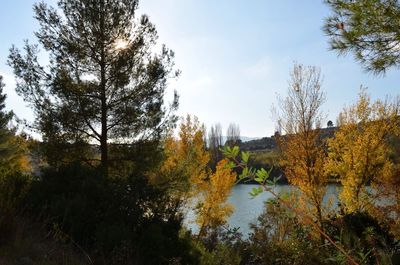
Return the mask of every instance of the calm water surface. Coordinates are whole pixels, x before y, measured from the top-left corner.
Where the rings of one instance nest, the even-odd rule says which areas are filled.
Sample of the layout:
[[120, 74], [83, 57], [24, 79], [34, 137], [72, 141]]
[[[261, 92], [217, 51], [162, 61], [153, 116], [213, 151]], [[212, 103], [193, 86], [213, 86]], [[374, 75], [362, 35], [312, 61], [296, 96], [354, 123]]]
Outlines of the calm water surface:
[[[272, 194], [268, 192], [264, 192], [252, 199], [248, 193], [255, 187], [258, 187], [258, 185], [239, 184], [234, 187], [228, 201], [235, 207], [234, 212], [229, 219], [228, 223], [230, 227], [239, 227], [239, 231], [246, 237], [250, 231], [249, 224], [256, 221], [257, 217], [262, 213], [265, 201], [268, 199], [273, 198]], [[194, 222], [195, 217], [193, 211], [189, 210], [186, 216], [185, 222], [188, 228], [192, 230], [195, 233], [199, 230]], [[326, 200], [331, 197], [333, 198], [333, 205], [336, 203], [339, 186], [335, 185], [329, 185], [326, 197]], [[289, 192], [297, 187], [293, 186], [287, 185], [277, 185], [274, 189], [275, 193], [284, 192]]]

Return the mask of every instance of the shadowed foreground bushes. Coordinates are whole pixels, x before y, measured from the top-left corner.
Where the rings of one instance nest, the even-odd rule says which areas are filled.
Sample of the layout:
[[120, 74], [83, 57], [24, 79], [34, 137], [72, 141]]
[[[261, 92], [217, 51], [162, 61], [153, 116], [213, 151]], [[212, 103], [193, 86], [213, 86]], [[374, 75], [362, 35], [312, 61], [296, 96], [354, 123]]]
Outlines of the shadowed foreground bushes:
[[72, 165], [54, 169], [49, 169], [44, 171], [40, 179], [34, 181], [26, 200], [26, 204], [31, 215], [38, 216], [45, 220], [49, 228], [58, 231], [61, 238], [66, 242], [73, 242], [88, 254], [96, 264], [167, 264], [173, 260], [178, 260], [183, 264], [196, 264], [196, 251], [191, 251], [190, 242], [179, 237], [182, 221], [182, 216], [166, 192], [148, 184], [145, 176], [130, 176], [126, 178], [103, 179], [98, 170], [78, 165]]
[[[289, 211], [275, 200], [270, 200], [265, 203], [264, 211], [251, 226], [252, 232], [248, 239], [242, 239], [239, 235], [235, 235], [228, 231], [219, 231], [217, 236], [214, 235], [213, 247], [201, 257], [213, 258], [213, 262], [209, 262], [204, 264], [230, 264], [253, 265], [294, 265], [313, 264], [317, 265], [324, 264], [328, 265], [345, 264], [351, 264], [342, 253], [327, 241], [321, 242], [320, 238], [316, 236], [312, 229], [298, 219], [295, 214]], [[387, 228], [364, 211], [345, 215], [339, 215], [327, 219], [324, 223], [324, 229], [334, 241], [345, 249], [359, 265], [373, 265], [377, 264], [392, 265], [400, 264], [399, 255], [399, 242], [389, 233]], [[217, 259], [228, 252], [231, 263], [226, 263]], [[210, 242], [205, 242], [206, 247]]]
[[[78, 165], [72, 165], [59, 168], [45, 170], [40, 178], [31, 181], [30, 177], [19, 174], [9, 178], [3, 178], [0, 186], [3, 192], [1, 197], [2, 209], [0, 223], [1, 238], [0, 249], [0, 264], [61, 264], [65, 265], [96, 264], [157, 264], [248, 265], [275, 264], [279, 265], [308, 264], [347, 264], [346, 258], [336, 249], [326, 241], [322, 243], [314, 233], [291, 212], [274, 200], [266, 201], [264, 211], [251, 226], [252, 234], [245, 240], [236, 229], [228, 230], [221, 227], [210, 232], [204, 237], [199, 239], [182, 229], [182, 217], [177, 202], [170, 198], [165, 190], [150, 185], [144, 176], [130, 176], [126, 178], [102, 178], [100, 173], [95, 169]], [[355, 213], [346, 215], [340, 215], [327, 219], [324, 223], [325, 231], [353, 257], [361, 264], [400, 264], [395, 259], [398, 243], [384, 226], [366, 213]]]

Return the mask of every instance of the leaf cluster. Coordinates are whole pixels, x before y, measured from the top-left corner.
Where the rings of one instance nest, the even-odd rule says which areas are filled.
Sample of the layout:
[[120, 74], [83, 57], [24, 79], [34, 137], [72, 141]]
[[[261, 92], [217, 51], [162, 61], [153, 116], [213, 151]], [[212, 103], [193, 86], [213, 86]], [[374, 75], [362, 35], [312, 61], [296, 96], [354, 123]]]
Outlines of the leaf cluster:
[[391, 67], [399, 68], [400, 58], [400, 51], [399, 47], [400, 39], [399, 29], [400, 21], [400, 6], [398, 1], [394, 0], [366, 0], [362, 1], [342, 0], [327, 0], [326, 2], [332, 11], [332, 15], [326, 18], [323, 29], [330, 39], [329, 44], [331, 49], [338, 52], [339, 56], [349, 53], [353, 53], [356, 60], [360, 62], [366, 70], [376, 74], [383, 74]]

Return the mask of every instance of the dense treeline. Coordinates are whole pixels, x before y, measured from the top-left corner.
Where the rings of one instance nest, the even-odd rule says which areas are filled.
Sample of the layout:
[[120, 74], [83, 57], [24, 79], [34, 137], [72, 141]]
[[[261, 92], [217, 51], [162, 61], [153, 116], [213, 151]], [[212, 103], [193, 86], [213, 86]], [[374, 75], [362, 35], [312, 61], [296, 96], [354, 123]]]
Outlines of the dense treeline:
[[[43, 138], [35, 141], [9, 124], [14, 114], [5, 110], [3, 83], [0, 77], [0, 264], [270, 264], [399, 264], [400, 232], [400, 160], [400, 99], [371, 100], [365, 89], [361, 90], [357, 102], [341, 111], [335, 129], [331, 121], [327, 129], [320, 129], [323, 121], [322, 105], [325, 100], [319, 68], [295, 64], [291, 73], [287, 95], [279, 100], [277, 123], [280, 132], [265, 140], [265, 148], [274, 150], [268, 153], [249, 152], [253, 147], [241, 151], [240, 128], [233, 123], [228, 126], [226, 143], [222, 142], [222, 127], [217, 123], [208, 132], [198, 119], [189, 115], [182, 118], [177, 129], [177, 117], [173, 114], [178, 104], [177, 94], [168, 106], [164, 102], [165, 90], [169, 80], [180, 75], [174, 67], [174, 53], [164, 46], [155, 54], [157, 31], [147, 16], [136, 17], [138, 2], [130, 0], [59, 0], [57, 9], [43, 2], [33, 6], [40, 28], [36, 35], [40, 46], [49, 56], [49, 65], [41, 65], [38, 59], [38, 46], [27, 42], [23, 50], [13, 46], [8, 59], [17, 79], [17, 91], [33, 109], [36, 120], [29, 126]], [[363, 17], [362, 9], [387, 10], [389, 15], [400, 8], [394, 1], [328, 1], [336, 14], [327, 20], [325, 30], [332, 35], [332, 49], [354, 50], [368, 69], [379, 72], [397, 63], [396, 54], [390, 53], [383, 57], [390, 62], [364, 56], [359, 50], [363, 45], [379, 56], [384, 52], [381, 41], [375, 47], [365, 43], [359, 23]], [[229, 227], [226, 222], [235, 209], [227, 201], [234, 184], [245, 179], [260, 185], [250, 193], [255, 196], [263, 191], [271, 192], [273, 198], [265, 203], [263, 212], [251, 226], [251, 235], [240, 235], [240, 229]], [[334, 177], [342, 186], [337, 205], [333, 206], [324, 200], [329, 182]], [[273, 188], [279, 181], [280, 172], [285, 175], [288, 182], [299, 189], [289, 194], [276, 194]], [[188, 231], [182, 222], [188, 209], [193, 209], [198, 231]]]

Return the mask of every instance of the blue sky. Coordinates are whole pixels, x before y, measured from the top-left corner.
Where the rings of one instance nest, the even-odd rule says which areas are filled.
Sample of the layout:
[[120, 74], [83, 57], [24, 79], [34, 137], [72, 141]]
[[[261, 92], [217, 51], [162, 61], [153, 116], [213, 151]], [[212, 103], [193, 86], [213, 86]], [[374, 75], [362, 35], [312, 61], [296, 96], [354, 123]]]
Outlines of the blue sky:
[[[320, 67], [324, 78], [323, 87], [327, 94], [327, 100], [323, 107], [328, 119], [335, 121], [340, 109], [356, 100], [360, 85], [366, 86], [374, 99], [398, 95], [400, 80], [399, 70], [392, 69], [383, 77], [363, 72], [362, 68], [353, 58], [351, 54], [345, 57], [338, 57], [335, 53], [328, 50], [327, 38], [321, 30], [324, 18], [330, 13], [323, 1], [311, 0], [298, 1], [292, 0], [269, 1], [265, 0], [240, 1], [236, 0], [142, 0], [137, 14], [147, 13], [158, 29], [160, 43], [164, 43], [176, 53], [176, 65], [182, 72], [181, 78], [170, 83], [167, 101], [171, 99], [171, 90], [176, 89], [180, 95], [180, 106], [178, 114], [183, 115], [188, 113], [195, 115], [208, 126], [220, 122], [225, 130], [231, 121], [240, 125], [242, 135], [256, 137], [273, 135], [276, 126], [271, 114], [271, 106], [276, 103], [277, 94], [285, 95], [290, 72], [294, 62]], [[4, 76], [8, 96], [7, 108], [12, 109], [21, 118], [33, 119], [32, 112], [15, 93], [12, 71], [6, 64], [9, 49], [13, 43], [21, 48], [24, 39], [34, 40], [33, 32], [38, 26], [33, 18], [32, 5], [35, 0], [14, 0], [3, 3], [0, 12], [1, 37], [0, 48], [0, 74]], [[56, 3], [52, 0], [45, 2]]]

